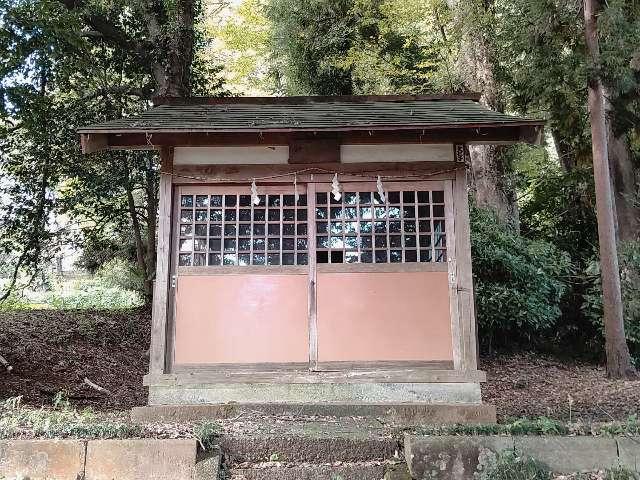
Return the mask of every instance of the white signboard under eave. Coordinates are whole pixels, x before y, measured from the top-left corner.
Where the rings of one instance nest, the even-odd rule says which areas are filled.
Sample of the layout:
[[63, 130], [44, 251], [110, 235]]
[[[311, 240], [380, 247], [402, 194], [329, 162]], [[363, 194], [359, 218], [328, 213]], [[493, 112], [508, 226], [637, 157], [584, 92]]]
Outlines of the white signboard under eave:
[[[289, 146], [221, 146], [219, 147], [176, 147], [174, 154], [174, 165], [196, 165], [219, 164], [225, 165], [280, 164], [287, 164], [289, 160]], [[418, 162], [423, 161], [454, 162], [453, 144], [377, 144], [375, 145], [340, 145], [340, 155], [342, 163], [387, 162]]]

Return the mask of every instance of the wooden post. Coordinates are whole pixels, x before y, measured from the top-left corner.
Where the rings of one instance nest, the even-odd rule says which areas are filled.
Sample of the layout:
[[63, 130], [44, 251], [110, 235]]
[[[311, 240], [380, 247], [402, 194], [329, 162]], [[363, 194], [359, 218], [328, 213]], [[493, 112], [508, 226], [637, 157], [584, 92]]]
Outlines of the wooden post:
[[151, 374], [160, 374], [165, 373], [167, 336], [168, 310], [168, 299], [170, 283], [171, 231], [172, 218], [171, 214], [173, 201], [172, 197], [173, 187], [172, 177], [173, 167], [173, 148], [162, 148], [160, 152], [161, 160], [161, 175], [159, 187], [158, 241], [157, 247], [156, 276], [153, 297], [150, 360], [150, 366], [149, 370]]
[[[309, 336], [309, 367], [312, 371], [318, 369], [318, 361], [317, 296], [316, 243], [315, 223], [311, 223], [314, 229], [308, 231], [308, 253], [309, 275], [309, 293], [308, 308]], [[313, 181], [312, 175], [310, 181], [307, 185], [307, 219], [315, 219], [316, 211], [316, 185]]]
[[[599, 73], [588, 78], [588, 100], [591, 128], [599, 244], [604, 313], [605, 341], [605, 348], [607, 360], [607, 375], [612, 378], [636, 378], [637, 374], [632, 364], [625, 336], [618, 260], [616, 240], [614, 210], [608, 157], [607, 134], [603, 88]], [[584, 0], [585, 31], [587, 48], [594, 68], [600, 65], [596, 12], [599, 4], [598, 0]]]
[[477, 370], [478, 362], [476, 320], [475, 316], [470, 238], [469, 210], [466, 175], [466, 169], [462, 166], [456, 172], [453, 195], [454, 199], [455, 231], [455, 240], [457, 283], [458, 312], [460, 325], [461, 345], [461, 370]]

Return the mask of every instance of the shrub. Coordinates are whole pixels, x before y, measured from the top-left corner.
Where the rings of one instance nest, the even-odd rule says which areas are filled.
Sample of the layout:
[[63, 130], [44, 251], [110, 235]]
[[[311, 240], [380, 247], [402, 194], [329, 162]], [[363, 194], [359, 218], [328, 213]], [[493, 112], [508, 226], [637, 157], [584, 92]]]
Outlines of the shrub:
[[115, 258], [110, 260], [101, 266], [96, 273], [95, 280], [100, 285], [109, 288], [119, 288], [125, 290], [137, 291], [139, 292], [143, 291], [143, 284], [144, 280], [136, 267], [126, 260], [119, 258]]
[[567, 280], [571, 272], [571, 264], [569, 256], [548, 242], [530, 240], [521, 236], [502, 222], [490, 211], [472, 207], [471, 214], [471, 238], [477, 314], [481, 342], [493, 348], [531, 341], [542, 334], [551, 332], [561, 316], [562, 299], [568, 289]]
[[120, 309], [141, 306], [143, 302], [139, 293], [134, 291], [126, 290], [116, 287], [107, 287], [94, 280], [86, 280], [81, 282], [77, 282], [74, 288], [60, 291], [53, 291], [48, 296], [47, 301], [52, 307], [60, 309]]
[[[640, 241], [623, 243], [619, 248], [619, 260], [622, 296], [624, 307], [625, 333], [631, 352], [637, 362], [640, 361]], [[582, 311], [595, 327], [596, 331], [600, 333], [599, 343], [603, 344], [604, 333], [602, 295], [601, 287], [600, 268], [598, 259], [592, 259], [587, 268], [584, 275], [588, 287], [583, 297]]]

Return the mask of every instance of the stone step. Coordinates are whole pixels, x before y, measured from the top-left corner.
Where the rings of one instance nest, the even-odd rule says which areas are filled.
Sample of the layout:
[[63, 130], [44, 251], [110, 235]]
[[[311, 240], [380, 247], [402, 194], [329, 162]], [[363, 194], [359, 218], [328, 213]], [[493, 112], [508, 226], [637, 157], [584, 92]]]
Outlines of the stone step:
[[414, 403], [379, 403], [347, 403], [269, 403], [265, 404], [245, 403], [236, 403], [193, 405], [159, 405], [133, 408], [131, 415], [133, 421], [141, 423], [156, 422], [188, 422], [218, 419], [228, 419], [251, 413], [258, 413], [264, 416], [281, 416], [291, 415], [302, 416], [363, 417], [376, 418], [399, 425], [419, 425], [432, 424], [436, 425], [466, 423], [496, 423], [496, 411], [494, 406], [483, 404], [436, 404]]
[[401, 449], [398, 439], [371, 435], [358, 435], [350, 434], [331, 436], [324, 436], [317, 434], [298, 435], [223, 435], [218, 440], [218, 444], [227, 464], [237, 464], [246, 462], [255, 463], [273, 461], [290, 463], [295, 462], [321, 463], [381, 461], [397, 458]]
[[240, 465], [229, 469], [227, 478], [231, 480], [383, 480], [387, 472], [392, 470], [394, 465], [387, 462], [357, 462], [345, 463], [337, 462], [333, 464], [285, 464], [278, 462], [258, 463], [260, 464]]

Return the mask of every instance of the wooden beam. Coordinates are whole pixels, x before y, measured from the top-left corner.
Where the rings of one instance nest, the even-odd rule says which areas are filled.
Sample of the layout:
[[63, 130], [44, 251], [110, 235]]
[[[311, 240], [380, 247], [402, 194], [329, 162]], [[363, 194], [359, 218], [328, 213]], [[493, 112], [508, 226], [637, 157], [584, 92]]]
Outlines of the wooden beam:
[[337, 136], [330, 136], [326, 137], [320, 136], [316, 138], [291, 138], [289, 145], [289, 164], [340, 163], [340, 142]]
[[[393, 129], [345, 130], [332, 132], [341, 144], [422, 143], [467, 143], [471, 142], [492, 144], [493, 143], [515, 143], [521, 141], [537, 141], [540, 137], [541, 126], [534, 124], [528, 126], [483, 125], [479, 124], [457, 128], [401, 129], [397, 127]], [[182, 132], [141, 132], [99, 133], [99, 135], [108, 135], [108, 148], [116, 150], [137, 148], [148, 149], [156, 149], [163, 146], [218, 146], [289, 145], [291, 138], [302, 133], [293, 131], [279, 132], [270, 131], [256, 132], [207, 132], [186, 131]], [[316, 134], [329, 134], [317, 129]], [[313, 130], [307, 134], [313, 135]]]
[[[341, 174], [340, 182], [358, 182], [375, 180], [376, 175], [397, 177], [392, 181], [399, 181], [403, 178], [407, 181], [453, 179], [455, 175], [455, 169], [462, 167], [452, 162], [410, 162], [406, 163], [371, 163], [295, 165], [290, 164], [274, 165], [179, 165], [174, 168], [175, 183], [184, 184], [221, 183], [250, 183], [251, 179], [298, 172], [298, 181], [302, 183], [311, 181], [320, 182], [331, 181], [334, 171]], [[263, 185], [268, 184], [289, 183], [293, 181], [293, 176], [284, 176], [259, 181]], [[371, 174], [372, 178], [362, 178], [363, 171]], [[422, 175], [429, 178], [415, 179]]]
[[171, 244], [173, 189], [172, 179], [173, 165], [173, 148], [162, 148], [161, 152], [161, 175], [159, 189], [158, 235], [156, 269], [156, 276], [154, 288], [152, 312], [152, 322], [150, 360], [150, 374], [162, 374], [166, 372], [167, 350], [167, 331], [169, 315], [169, 303]]
[[474, 299], [470, 237], [469, 209], [466, 174], [466, 169], [458, 169], [456, 173], [453, 192], [454, 212], [455, 246], [456, 254], [455, 265], [458, 303], [457, 307], [459, 319], [460, 339], [460, 354], [461, 362], [459, 368], [463, 370], [476, 370], [478, 365], [477, 350], [477, 336]]
[[464, 342], [459, 309], [459, 297], [457, 271], [456, 267], [458, 256], [456, 241], [455, 214], [455, 210], [456, 206], [454, 201], [455, 179], [448, 182], [444, 190], [445, 198], [445, 228], [447, 244], [447, 261], [446, 265], [448, 274], [448, 280], [450, 311], [450, 317], [452, 348], [453, 365], [455, 370], [463, 370], [464, 364], [462, 352], [464, 351], [463, 342]]
[[394, 368], [378, 368], [374, 366], [353, 370], [346, 368], [330, 371], [315, 371], [276, 369], [270, 370], [254, 369], [249, 365], [244, 369], [228, 369], [223, 365], [210, 365], [208, 371], [196, 371], [187, 367], [175, 366], [183, 373], [165, 374], [150, 374], [144, 377], [144, 386], [178, 386], [220, 384], [249, 383], [300, 384], [407, 383], [476, 383], [486, 381], [485, 373], [477, 370], [473, 371], [439, 370], [428, 367], [409, 366], [405, 367], [399, 365]]

